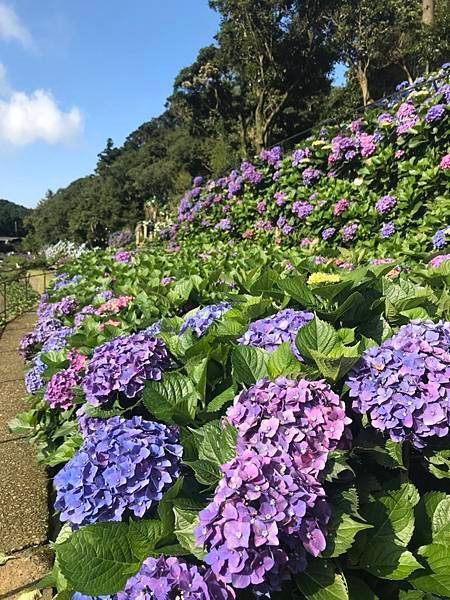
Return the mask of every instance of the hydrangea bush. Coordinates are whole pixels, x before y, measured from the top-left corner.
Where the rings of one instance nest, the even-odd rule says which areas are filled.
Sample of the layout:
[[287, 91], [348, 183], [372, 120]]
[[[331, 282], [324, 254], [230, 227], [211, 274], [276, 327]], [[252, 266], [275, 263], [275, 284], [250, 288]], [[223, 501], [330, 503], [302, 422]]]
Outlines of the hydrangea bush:
[[427, 600], [450, 597], [449, 489], [450, 291], [447, 246], [448, 212], [447, 74], [443, 69], [434, 88], [425, 80], [412, 89], [401, 86], [399, 98], [344, 127], [331, 127], [288, 153], [274, 147], [215, 183], [197, 178], [179, 206], [179, 220], [167, 233], [176, 239], [152, 243], [125, 258], [114, 259], [111, 250], [88, 252], [67, 264], [41, 300], [37, 325], [20, 346], [27, 365], [28, 410], [12, 421], [13, 431], [30, 433], [41, 462], [55, 469], [56, 513], [65, 525], [54, 544], [55, 566], [42, 585], [55, 587], [62, 598], [241, 600], [256, 598]]

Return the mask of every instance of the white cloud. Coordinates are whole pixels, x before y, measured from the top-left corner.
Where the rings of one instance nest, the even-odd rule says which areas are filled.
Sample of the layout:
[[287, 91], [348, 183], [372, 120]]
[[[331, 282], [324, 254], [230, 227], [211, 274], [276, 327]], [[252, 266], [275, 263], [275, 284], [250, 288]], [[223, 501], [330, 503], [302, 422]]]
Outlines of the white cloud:
[[38, 141], [43, 141], [50, 144], [69, 143], [75, 139], [81, 132], [83, 124], [82, 116], [80, 110], [76, 107], [71, 108], [68, 112], [63, 112], [58, 106], [50, 91], [40, 89], [29, 94], [12, 90], [8, 83], [4, 66], [0, 62], [0, 141], [11, 145], [20, 146], [31, 144]]
[[7, 41], [18, 41], [25, 47], [32, 47], [32, 38], [30, 33], [27, 29], [21, 22], [19, 18], [12, 8], [4, 3], [0, 1], [0, 39]]

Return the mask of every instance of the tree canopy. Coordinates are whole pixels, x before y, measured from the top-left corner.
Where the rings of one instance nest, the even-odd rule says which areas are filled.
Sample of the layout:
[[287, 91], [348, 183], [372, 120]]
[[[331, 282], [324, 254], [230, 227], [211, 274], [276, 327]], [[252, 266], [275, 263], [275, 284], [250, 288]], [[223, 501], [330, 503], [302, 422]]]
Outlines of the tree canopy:
[[[63, 239], [102, 245], [113, 230], [133, 226], [142, 218], [145, 201], [154, 200], [162, 207], [173, 204], [195, 176], [216, 177], [268, 146], [333, 116], [338, 118], [350, 110], [388, 93], [405, 78], [411, 81], [423, 72], [440, 66], [450, 52], [450, 19], [447, 0], [345, 0], [209, 0], [210, 7], [220, 14], [220, 23], [214, 44], [200, 49], [195, 61], [177, 74], [163, 113], [138, 127], [118, 148], [110, 137], [99, 155], [94, 173], [75, 181], [65, 188], [47, 194], [27, 221], [30, 229], [27, 241], [30, 248]], [[339, 86], [331, 84], [335, 64], [346, 65], [346, 83]]]

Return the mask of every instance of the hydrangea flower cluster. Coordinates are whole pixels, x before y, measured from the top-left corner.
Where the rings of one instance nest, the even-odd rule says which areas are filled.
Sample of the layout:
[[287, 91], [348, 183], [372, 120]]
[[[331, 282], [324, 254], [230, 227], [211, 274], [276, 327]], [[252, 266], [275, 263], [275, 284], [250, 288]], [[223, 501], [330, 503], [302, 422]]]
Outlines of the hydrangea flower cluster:
[[123, 592], [117, 593], [117, 600], [135, 600], [139, 599], [164, 600], [175, 598], [186, 600], [234, 600], [236, 596], [233, 589], [219, 581], [211, 569], [201, 566], [191, 565], [175, 557], [161, 557], [157, 559], [150, 557], [144, 561], [137, 575], [128, 580]]
[[116, 231], [109, 235], [108, 240], [108, 246], [111, 248], [121, 248], [130, 244], [133, 240], [133, 233], [129, 230], [122, 230], [120, 231]]
[[322, 239], [326, 241], [327, 240], [331, 238], [334, 234], [336, 230], [336, 228], [334, 227], [329, 227], [325, 229], [324, 229], [321, 234]]
[[95, 313], [97, 316], [101, 316], [105, 314], [115, 314], [127, 307], [134, 298], [133, 296], [122, 295], [117, 298], [113, 298], [106, 302], [96, 309]]
[[314, 208], [309, 202], [303, 201], [295, 201], [292, 206], [292, 211], [298, 218], [303, 219], [309, 216], [313, 212]]
[[450, 323], [444, 322], [418, 321], [416, 320], [400, 328], [397, 334], [387, 340], [379, 347], [372, 348], [364, 352], [362, 359], [351, 373], [347, 381], [355, 412], [369, 415], [372, 426], [388, 434], [393, 441], [398, 442], [409, 440], [416, 448], [423, 448], [431, 436], [448, 436], [450, 421]]
[[54, 374], [49, 381], [44, 395], [44, 399], [51, 408], [56, 408], [66, 410], [73, 406], [74, 394], [75, 388], [80, 385], [82, 376], [81, 372], [85, 369], [86, 357], [76, 351], [72, 351], [68, 353], [69, 367]]
[[67, 338], [74, 333], [74, 329], [69, 327], [60, 327], [51, 334], [42, 345], [42, 352], [58, 351], [65, 348], [67, 344]]
[[397, 203], [395, 197], [387, 195], [380, 198], [375, 205], [375, 209], [380, 215], [384, 215], [390, 213], [395, 207]]
[[162, 277], [160, 281], [160, 285], [165, 286], [169, 285], [175, 281], [175, 278], [170, 276], [164, 276], [166, 277]]
[[280, 376], [273, 382], [263, 379], [239, 394], [227, 412], [227, 419], [238, 431], [238, 451], [248, 447], [256, 450], [258, 454], [271, 456], [280, 450], [288, 454], [294, 465], [303, 472], [315, 476], [324, 468], [329, 452], [336, 449], [346, 427], [351, 421], [345, 416], [345, 405], [324, 381], [290, 380]]
[[446, 154], [441, 160], [439, 164], [439, 168], [442, 170], [446, 170], [450, 169], [450, 154]]
[[342, 239], [344, 242], [348, 242], [354, 239], [358, 230], [358, 224], [356, 223], [352, 223], [342, 227], [341, 234]]
[[44, 319], [55, 318], [68, 315], [74, 312], [77, 306], [77, 300], [72, 296], [67, 296], [56, 302], [52, 303], [47, 303], [45, 295], [40, 303], [37, 311], [38, 317]]
[[390, 221], [384, 224], [383, 225], [380, 230], [380, 236], [383, 238], [388, 238], [390, 237], [395, 233], [396, 229], [394, 223]]
[[436, 256], [433, 258], [428, 262], [428, 266], [434, 268], [438, 268], [444, 263], [450, 261], [450, 254], [446, 254], [444, 255], [440, 255]]
[[53, 290], [58, 291], [69, 286], [74, 285], [80, 282], [82, 278], [81, 275], [75, 275], [70, 279], [67, 273], [62, 273], [56, 277], [53, 282]]
[[430, 124], [436, 121], [441, 120], [445, 113], [445, 105], [443, 104], [437, 104], [428, 109], [425, 118], [426, 124]]
[[112, 256], [113, 260], [120, 263], [126, 264], [130, 262], [132, 258], [132, 253], [128, 251], [119, 251]]
[[34, 395], [44, 386], [44, 382], [42, 378], [43, 373], [46, 369], [46, 365], [42, 361], [39, 354], [32, 359], [32, 366], [30, 370], [26, 373], [25, 378], [25, 386], [28, 394]]
[[333, 208], [332, 213], [334, 217], [340, 216], [342, 214], [348, 209], [350, 204], [348, 200], [343, 198], [334, 204]]
[[129, 421], [116, 416], [98, 423], [95, 431], [87, 433], [82, 447], [54, 478], [56, 493], [55, 509], [60, 513], [60, 520], [77, 526], [104, 521], [120, 521], [126, 509], [140, 519], [156, 502], [160, 501], [164, 492], [179, 477], [179, 465], [183, 447], [178, 442], [178, 435], [176, 429], [135, 416]]
[[224, 301], [217, 304], [206, 306], [198, 310], [192, 315], [188, 317], [180, 327], [180, 334], [183, 334], [189, 327], [196, 337], [201, 337], [212, 324], [223, 316], [227, 311], [231, 309], [231, 306], [228, 302]]
[[248, 329], [238, 341], [242, 345], [249, 345], [255, 347], [261, 348], [269, 352], [273, 351], [284, 342], [290, 342], [292, 353], [301, 361], [301, 357], [295, 344], [295, 340], [298, 330], [309, 322], [314, 316], [312, 313], [304, 311], [298, 311], [288, 308], [275, 314], [251, 323]]
[[142, 390], [146, 380], [160, 380], [164, 369], [169, 366], [169, 357], [164, 343], [145, 330], [128, 336], [120, 336], [104, 343], [97, 347], [87, 367], [82, 385], [87, 401], [96, 406], [106, 403], [114, 394], [123, 394], [127, 399], [135, 398]]
[[413, 104], [409, 102], [406, 102], [400, 105], [396, 113], [396, 130], [398, 135], [400, 136], [405, 134], [419, 122], [419, 118], [417, 114], [416, 115], [416, 110]]
[[33, 355], [35, 348], [43, 344], [60, 330], [62, 326], [59, 320], [52, 318], [39, 318], [37, 323], [33, 331], [25, 335], [20, 342], [19, 347], [19, 355], [26, 359]]
[[288, 455], [280, 451], [274, 456], [263, 455], [251, 449], [246, 449], [230, 462], [222, 466], [222, 478], [216, 489], [213, 500], [199, 515], [199, 524], [195, 531], [197, 543], [202, 545], [208, 550], [204, 560], [220, 580], [239, 589], [253, 586], [264, 591], [280, 588], [281, 581], [290, 573], [297, 573], [306, 567], [305, 551], [317, 556], [326, 547], [325, 530], [330, 514], [323, 489], [314, 478], [294, 468]]
[[445, 228], [439, 230], [433, 235], [432, 240], [432, 244], [434, 249], [440, 249], [446, 246], [447, 244], [447, 237], [450, 232], [450, 226], [446, 226]]
[[86, 305], [79, 311], [75, 314], [74, 320], [74, 324], [76, 328], [79, 328], [86, 317], [86, 316], [95, 314], [95, 308], [91, 305]]
[[307, 167], [302, 173], [302, 176], [303, 182], [306, 187], [310, 186], [319, 180], [321, 176], [321, 172], [317, 169], [311, 167]]
[[308, 285], [317, 285], [330, 284], [337, 283], [341, 281], [341, 277], [339, 275], [330, 273], [315, 272], [315, 273], [310, 274], [307, 281]]
[[111, 300], [114, 296], [113, 292], [110, 290], [104, 290], [97, 293], [93, 300], [93, 302], [97, 303], [98, 302], [102, 303]]

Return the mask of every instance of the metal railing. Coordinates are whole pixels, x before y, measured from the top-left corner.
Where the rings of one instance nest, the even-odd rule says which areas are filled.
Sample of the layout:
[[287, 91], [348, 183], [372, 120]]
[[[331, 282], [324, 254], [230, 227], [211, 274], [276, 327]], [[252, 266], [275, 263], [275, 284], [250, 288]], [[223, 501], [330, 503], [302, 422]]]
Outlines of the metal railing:
[[37, 303], [40, 294], [44, 293], [48, 284], [55, 275], [55, 271], [43, 270], [39, 270], [36, 272], [23, 270], [19, 271], [15, 270], [5, 270], [0, 272], [0, 328], [3, 328], [9, 321], [30, 309]]

